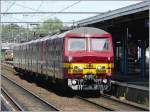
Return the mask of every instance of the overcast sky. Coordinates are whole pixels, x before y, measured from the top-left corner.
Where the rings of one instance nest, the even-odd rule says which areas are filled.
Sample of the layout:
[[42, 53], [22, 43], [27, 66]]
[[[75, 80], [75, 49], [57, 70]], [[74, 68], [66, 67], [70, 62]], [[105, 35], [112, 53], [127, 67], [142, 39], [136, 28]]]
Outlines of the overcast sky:
[[[63, 10], [61, 9], [65, 9], [64, 11], [72, 11], [93, 12], [105, 12], [110, 10], [114, 10], [120, 8], [130, 5], [135, 4], [142, 1], [79, 1], [81, 2], [77, 1], [2, 1], [1, 6], [1, 11], [4, 12], [23, 12], [48, 11], [55, 11], [55, 12]], [[35, 15], [24, 14], [20, 15], [4, 15], [2, 16], [1, 21], [9, 22], [10, 21], [14, 21], [19, 22], [24, 21], [22, 22], [28, 21], [32, 21], [36, 22], [38, 21], [42, 22], [47, 19], [56, 17], [60, 19], [64, 22], [69, 22], [81, 20], [87, 18], [91, 16], [94, 16], [94, 14], [75, 14], [77, 15], [69, 14], [37, 14]], [[72, 5], [73, 4], [75, 4], [71, 7], [66, 9], [66, 7], [68, 7]]]

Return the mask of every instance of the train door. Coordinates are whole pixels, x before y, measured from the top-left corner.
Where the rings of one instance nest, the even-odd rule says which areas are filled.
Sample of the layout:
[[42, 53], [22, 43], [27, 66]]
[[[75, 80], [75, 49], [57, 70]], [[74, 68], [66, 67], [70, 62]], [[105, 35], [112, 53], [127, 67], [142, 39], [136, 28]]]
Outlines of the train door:
[[19, 68], [21, 68], [21, 46], [19, 46], [19, 53], [18, 51], [19, 55]]
[[52, 40], [48, 40], [47, 43], [48, 44], [47, 49], [47, 73], [50, 77], [52, 74]]
[[25, 45], [25, 70], [27, 69], [27, 62], [26, 61], [27, 61], [26, 57], [27, 59], [27, 45]]
[[38, 69], [39, 67], [39, 45], [40, 44], [36, 43], [36, 72], [39, 73]]
[[55, 51], [56, 47], [56, 40], [54, 38], [51, 42], [51, 55], [50, 53], [51, 57], [51, 60], [50, 58], [51, 62], [51, 74], [53, 75], [51, 75], [55, 80], [55, 75], [56, 77], [55, 72], [56, 66], [55, 68], [56, 64], [56, 55]]
[[30, 72], [30, 44], [28, 44], [28, 69]]
[[60, 57], [59, 59], [60, 55], [60, 50], [61, 46], [60, 39], [58, 37], [55, 41], [55, 76], [58, 78], [60, 78], [61, 74], [60, 76], [60, 65], [61, 61], [60, 63]]
[[48, 69], [47, 65], [48, 67], [48, 41], [46, 39], [45, 44], [45, 49], [44, 47], [45, 51], [45, 73], [47, 77], [47, 71]]
[[33, 59], [34, 61], [33, 53], [34, 55], [33, 50], [33, 43], [31, 43], [31, 53], [30, 51], [31, 55], [31, 71], [33, 71]]
[[32, 71], [35, 72], [34, 65], [35, 59], [34, 55], [35, 55], [34, 47], [34, 43], [32, 43]]
[[22, 61], [22, 69], [24, 69], [24, 45], [22, 45], [22, 51], [21, 49], [22, 53], [22, 57], [21, 55]]
[[64, 65], [63, 60], [63, 56], [62, 58], [63, 54], [63, 38], [61, 38], [59, 39], [58, 48], [58, 57], [59, 63], [58, 61], [59, 67], [59, 77], [62, 78], [63, 78], [63, 67]]
[[28, 66], [29, 64], [28, 69], [30, 72], [30, 59], [31, 61], [30, 57], [31, 59], [30, 52], [30, 44], [28, 44]]
[[47, 50], [46, 45], [46, 41], [41, 42], [43, 43], [43, 60], [41, 61], [43, 61], [42, 65], [43, 67], [42, 72], [43, 70], [43, 74], [47, 74], [46, 63], [46, 50], [47, 52], [46, 48]]
[[40, 42], [39, 44], [40, 50], [39, 48], [40, 52], [40, 69], [39, 67], [40, 71], [40, 74], [43, 74], [43, 57], [44, 59], [43, 54], [43, 42]]

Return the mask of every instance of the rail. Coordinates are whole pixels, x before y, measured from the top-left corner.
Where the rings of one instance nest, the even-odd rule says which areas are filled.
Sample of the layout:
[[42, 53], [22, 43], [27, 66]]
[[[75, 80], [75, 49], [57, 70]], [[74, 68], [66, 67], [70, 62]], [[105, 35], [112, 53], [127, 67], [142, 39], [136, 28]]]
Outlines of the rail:
[[[25, 95], [32, 96], [31, 100], [32, 98], [37, 99], [35, 100], [39, 103], [40, 102], [42, 104], [44, 104], [42, 105], [49, 109], [49, 111], [59, 111], [61, 110], [57, 108], [53, 105], [42, 99], [38, 96], [33, 93], [25, 88], [19, 85], [15, 82], [7, 77], [3, 75], [0, 75], [3, 77], [0, 77], [4, 80], [7, 80], [7, 82], [13, 84], [13, 85], [18, 87], [19, 89], [20, 87], [20, 91], [23, 91]], [[24, 108], [23, 110], [25, 110]], [[9, 96], [10, 96], [10, 95], [9, 94]]]
[[143, 106], [142, 108], [142, 105], [136, 104], [132, 102], [128, 101], [123, 101], [109, 95], [103, 94], [98, 98], [84, 98], [80, 96], [77, 96], [77, 98], [81, 99], [88, 102], [92, 104], [94, 104], [98, 106], [102, 107], [110, 111], [116, 111], [125, 110], [129, 110], [134, 111], [132, 110], [136, 111], [134, 110], [141, 111], [146, 111], [150, 110], [148, 108]]
[[98, 107], [106, 109], [108, 111], [114, 111], [114, 109], [107, 106], [101, 105], [100, 105], [97, 103], [91, 101], [85, 98], [79, 96], [75, 96], [78, 98], [85, 101], [95, 105]]
[[[129, 110], [127, 109], [132, 110], [144, 110], [148, 111], [149, 110], [148, 107], [147, 107], [143, 105], [139, 104], [129, 101], [125, 100], [121, 100], [112, 96], [104, 94], [99, 98], [94, 98], [93, 97], [94, 101], [96, 99], [98, 101], [99, 100], [100, 101], [103, 97], [103, 99], [111, 102], [115, 104], [119, 104], [117, 105], [119, 106], [114, 108], [113, 105], [111, 108], [111, 105], [103, 105], [102, 103], [102, 105], [96, 102], [91, 101], [86, 98], [85, 98], [78, 96], [77, 97], [88, 102], [97, 106], [101, 106], [100, 107], [105, 109], [108, 110], [112, 111], [113, 110], [121, 110], [125, 109]], [[122, 106], [123, 108], [124, 109], [121, 108]], [[107, 102], [106, 104], [108, 104]]]
[[121, 104], [122, 104], [133, 107], [140, 110], [148, 111], [150, 109], [145, 106], [137, 103], [136, 103], [129, 101], [125, 100], [121, 100], [117, 98], [116, 98], [113, 96], [107, 94], [103, 94], [102, 97], [106, 98], [115, 102], [117, 102]]
[[14, 109], [18, 111], [24, 111], [24, 110], [19, 103], [17, 103], [13, 97], [12, 98], [10, 94], [9, 96], [9, 94], [2, 86], [1, 89], [1, 94], [3, 94], [6, 98], [13, 108]]

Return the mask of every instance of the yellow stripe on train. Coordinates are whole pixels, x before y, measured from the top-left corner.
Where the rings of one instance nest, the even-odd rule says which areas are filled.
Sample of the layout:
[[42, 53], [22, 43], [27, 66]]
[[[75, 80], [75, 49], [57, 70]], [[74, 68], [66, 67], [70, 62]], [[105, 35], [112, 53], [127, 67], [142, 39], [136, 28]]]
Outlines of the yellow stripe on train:
[[114, 64], [112, 63], [90, 63], [92, 64], [86, 63], [64, 63], [64, 67], [67, 68], [74, 68], [76, 66], [80, 66], [84, 68], [97, 68], [99, 66], [105, 66], [106, 68], [111, 67], [109, 68], [114, 68]]
[[[112, 63], [89, 63], [91, 64], [87, 63], [64, 63], [64, 67], [67, 68], [68, 68], [68, 73], [71, 74], [75, 74], [80, 73], [85, 74], [89, 73], [93, 74], [100, 73], [106, 73], [111, 72], [111, 70], [114, 66], [114, 64]], [[102, 68], [103, 66], [103, 69], [98, 70], [98, 67]]]

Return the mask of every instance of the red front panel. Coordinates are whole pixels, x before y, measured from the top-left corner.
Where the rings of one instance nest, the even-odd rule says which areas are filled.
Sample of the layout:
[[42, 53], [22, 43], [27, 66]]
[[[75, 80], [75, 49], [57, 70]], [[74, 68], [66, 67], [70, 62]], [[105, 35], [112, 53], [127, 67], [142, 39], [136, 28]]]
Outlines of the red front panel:
[[[112, 63], [114, 62], [113, 57], [113, 53], [112, 38], [110, 34], [103, 34], [97, 35], [99, 34], [93, 35], [85, 35], [88, 37], [80, 37], [80, 35], [78, 34], [74, 35], [76, 34], [67, 34], [65, 38], [65, 43], [64, 58], [64, 62], [67, 63]], [[68, 39], [70, 39], [71, 38], [85, 38], [88, 43], [88, 45], [85, 45], [88, 46], [92, 46], [90, 45], [89, 44], [91, 44], [91, 41], [88, 41], [92, 38], [107, 38], [109, 39], [109, 43], [110, 47], [109, 51], [96, 51], [92, 50], [94, 51], [88, 49], [88, 47], [86, 50], [82, 51], [68, 51]], [[67, 74], [67, 73], [68, 72], [64, 73]], [[65, 71], [67, 71], [66, 69]]]

